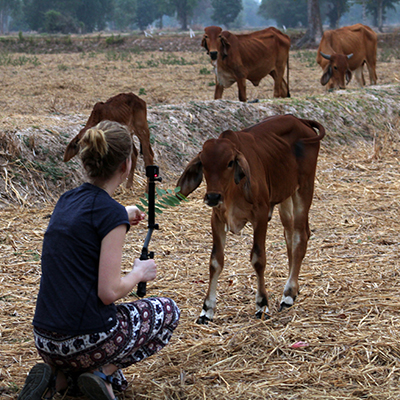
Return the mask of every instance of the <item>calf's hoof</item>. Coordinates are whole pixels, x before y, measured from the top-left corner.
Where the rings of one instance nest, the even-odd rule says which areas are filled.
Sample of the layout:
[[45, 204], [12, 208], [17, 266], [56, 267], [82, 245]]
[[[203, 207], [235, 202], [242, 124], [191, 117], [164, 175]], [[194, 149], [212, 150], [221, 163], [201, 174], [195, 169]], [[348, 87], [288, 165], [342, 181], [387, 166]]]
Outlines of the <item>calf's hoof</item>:
[[196, 322], [197, 322], [197, 324], [205, 325], [209, 325], [207, 324], [213, 320], [207, 317], [208, 316], [202, 315], [204, 316], [200, 316]]
[[283, 302], [280, 305], [279, 312], [280, 312], [287, 309], [292, 307], [293, 303], [291, 304]]
[[257, 319], [266, 320], [270, 319], [270, 314], [267, 312], [265, 312], [261, 310], [260, 310], [256, 312], [255, 315]]

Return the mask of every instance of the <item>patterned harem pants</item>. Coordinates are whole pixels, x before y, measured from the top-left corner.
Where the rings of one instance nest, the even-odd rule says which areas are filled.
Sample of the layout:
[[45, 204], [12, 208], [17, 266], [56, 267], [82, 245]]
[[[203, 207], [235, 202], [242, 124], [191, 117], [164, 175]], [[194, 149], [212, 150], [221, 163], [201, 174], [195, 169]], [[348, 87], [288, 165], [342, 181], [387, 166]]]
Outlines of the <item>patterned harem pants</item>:
[[[131, 303], [125, 303], [117, 305], [117, 323], [113, 328], [106, 332], [75, 336], [62, 335], [36, 328], [34, 330], [35, 345], [40, 355], [44, 361], [67, 375], [75, 378], [80, 374], [112, 363], [121, 369], [143, 360], [161, 350], [170, 341], [173, 331], [177, 327], [180, 315], [180, 310], [172, 299], [159, 297], [142, 299]], [[119, 391], [126, 390], [127, 382], [120, 369], [113, 375], [114, 379], [113, 388]]]

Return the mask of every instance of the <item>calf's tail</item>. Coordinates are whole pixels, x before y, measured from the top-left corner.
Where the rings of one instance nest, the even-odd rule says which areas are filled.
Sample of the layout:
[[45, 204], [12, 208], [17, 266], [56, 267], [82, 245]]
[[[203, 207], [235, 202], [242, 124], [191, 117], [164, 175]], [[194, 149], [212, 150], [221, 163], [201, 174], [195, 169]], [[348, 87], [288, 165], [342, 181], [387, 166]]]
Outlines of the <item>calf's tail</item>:
[[312, 120], [308, 120], [302, 119], [301, 121], [306, 125], [313, 129], [317, 129], [320, 133], [315, 136], [302, 139], [303, 144], [304, 143], [314, 143], [318, 142], [324, 138], [326, 132], [324, 126], [319, 123], [319, 122]]

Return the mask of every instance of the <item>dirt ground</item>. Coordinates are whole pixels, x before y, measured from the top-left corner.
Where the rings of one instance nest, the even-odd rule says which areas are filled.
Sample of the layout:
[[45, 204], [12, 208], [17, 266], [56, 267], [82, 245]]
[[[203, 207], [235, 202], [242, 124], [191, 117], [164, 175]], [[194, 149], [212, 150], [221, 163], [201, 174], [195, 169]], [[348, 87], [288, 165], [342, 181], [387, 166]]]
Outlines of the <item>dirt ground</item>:
[[[211, 248], [210, 211], [202, 202], [203, 186], [192, 195], [189, 202], [167, 210], [156, 219], [161, 229], [154, 233], [151, 245], [158, 263], [158, 279], [148, 285], [148, 294], [169, 296], [175, 299], [182, 311], [180, 324], [169, 346], [157, 355], [125, 370], [130, 387], [119, 399], [380, 399], [400, 399], [400, 316], [399, 209], [400, 61], [381, 50], [377, 70], [380, 86], [360, 90], [352, 81], [347, 92], [326, 93], [319, 81], [321, 71], [315, 63], [315, 50], [292, 50], [290, 56], [291, 99], [272, 100], [272, 78], [264, 79], [257, 89], [248, 84], [248, 97], [261, 99], [258, 104], [239, 104], [235, 86], [225, 91], [223, 101], [213, 102], [213, 77], [207, 57], [199, 46], [198, 51], [90, 51], [56, 54], [6, 53], [0, 65], [0, 256], [0, 399], [16, 399], [29, 369], [39, 360], [32, 341], [31, 323], [40, 277], [40, 257], [43, 234], [56, 199], [65, 190], [80, 183], [83, 179], [77, 162], [65, 165], [61, 160], [65, 145], [85, 122], [94, 104], [121, 92], [133, 92], [146, 100], [154, 150], [164, 178], [162, 187], [173, 187], [186, 162], [198, 152], [204, 140], [229, 127], [239, 129], [273, 113], [287, 113], [315, 118], [325, 125], [328, 133], [320, 152], [310, 223], [312, 234], [300, 276], [301, 293], [291, 310], [278, 313], [278, 307], [287, 275], [286, 249], [278, 216], [274, 214], [268, 230], [266, 282], [272, 316], [270, 320], [261, 321], [254, 318], [255, 277], [249, 262], [252, 235], [251, 226], [246, 226], [241, 235], [228, 235], [225, 267], [219, 283], [215, 320], [207, 326], [196, 325], [208, 283], [208, 262]], [[146, 224], [129, 231], [126, 242], [123, 266], [128, 271], [134, 258], [138, 257], [146, 234]], [[142, 164], [136, 175], [134, 193], [121, 188], [115, 197], [125, 205], [136, 204], [143, 195], [145, 184]], [[53, 169], [39, 169], [45, 161], [52, 162]], [[292, 344], [302, 341], [306, 347], [294, 348]]]

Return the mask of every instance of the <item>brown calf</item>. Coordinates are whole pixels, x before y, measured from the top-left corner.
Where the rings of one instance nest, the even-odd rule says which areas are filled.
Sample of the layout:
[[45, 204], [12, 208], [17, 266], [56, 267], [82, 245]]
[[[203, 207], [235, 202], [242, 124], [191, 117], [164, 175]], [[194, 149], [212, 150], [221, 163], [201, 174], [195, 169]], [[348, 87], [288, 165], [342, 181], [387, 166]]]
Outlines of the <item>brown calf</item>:
[[[153, 164], [154, 154], [150, 144], [150, 135], [147, 120], [147, 114], [146, 103], [133, 93], [122, 93], [108, 99], [106, 102], [100, 102], [96, 103], [84, 128], [80, 130], [77, 136], [73, 138], [66, 148], [64, 155], [64, 162], [68, 161], [76, 155], [79, 151], [79, 141], [87, 130], [104, 120], [116, 121], [127, 126], [132, 135], [134, 134], [139, 138], [141, 150], [144, 158], [145, 166]], [[132, 159], [132, 167], [128, 178], [126, 187], [129, 188], [132, 186], [135, 167], [136, 167], [138, 152], [134, 144], [133, 146]]]
[[[213, 208], [211, 220], [213, 243], [209, 267], [210, 275], [209, 287], [198, 322], [204, 324], [213, 319], [215, 310], [217, 281], [224, 264], [224, 249], [227, 231], [238, 234], [248, 221], [253, 226], [253, 245], [250, 259], [257, 275], [256, 316], [261, 317], [269, 312], [264, 277], [266, 261], [265, 245], [267, 225], [271, 217], [274, 206], [278, 205], [280, 216], [284, 229], [289, 265], [289, 276], [284, 289], [280, 309], [292, 306], [299, 291], [298, 277], [302, 261], [305, 255], [310, 232], [308, 218], [309, 209], [312, 202], [317, 159], [321, 140], [325, 134], [325, 128], [318, 122], [300, 119], [290, 115], [272, 117], [239, 132], [225, 131], [216, 139], [206, 140], [202, 150], [187, 166], [177, 183], [183, 195], [187, 196], [199, 186], [204, 176], [207, 184], [204, 202]], [[319, 135], [314, 129], [318, 129]]]

